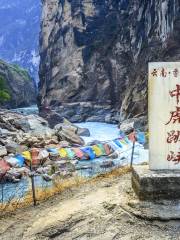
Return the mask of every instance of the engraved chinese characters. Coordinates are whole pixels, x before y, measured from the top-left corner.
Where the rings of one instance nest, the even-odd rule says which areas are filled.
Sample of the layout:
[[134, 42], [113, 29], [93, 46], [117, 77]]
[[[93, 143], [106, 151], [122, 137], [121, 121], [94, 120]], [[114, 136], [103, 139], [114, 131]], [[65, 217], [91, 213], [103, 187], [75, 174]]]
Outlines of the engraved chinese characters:
[[180, 169], [180, 62], [161, 62], [159, 63], [149, 63], [149, 82], [148, 86], [149, 100], [148, 104], [149, 124], [149, 133], [150, 137], [149, 141], [150, 155], [150, 169], [154, 170], [163, 169]]
[[[180, 144], [180, 131], [177, 131], [173, 130], [169, 133], [168, 134], [167, 143], [171, 144], [174, 143]], [[165, 124], [167, 125], [172, 121], [173, 125], [175, 123], [179, 123], [180, 125], [180, 108], [179, 106], [176, 106], [176, 110], [171, 112], [170, 111], [171, 116], [169, 122]], [[167, 157], [168, 162], [169, 161], [173, 161], [176, 164], [180, 163], [180, 151], [177, 153], [175, 153], [172, 151], [171, 150]], [[170, 97], [175, 97], [176, 99], [176, 103], [177, 105], [179, 104], [180, 94], [180, 85], [178, 84], [176, 84], [176, 89], [171, 91], [169, 91]], [[178, 77], [178, 69], [175, 69], [174, 72], [176, 72], [176, 76], [174, 77]]]

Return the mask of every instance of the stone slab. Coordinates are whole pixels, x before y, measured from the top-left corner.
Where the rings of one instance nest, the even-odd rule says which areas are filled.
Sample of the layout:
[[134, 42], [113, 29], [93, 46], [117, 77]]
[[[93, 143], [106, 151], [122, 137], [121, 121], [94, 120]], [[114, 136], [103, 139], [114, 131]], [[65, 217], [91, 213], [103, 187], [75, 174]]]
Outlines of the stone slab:
[[[171, 118], [171, 114], [174, 110], [176, 113], [176, 107], [179, 106], [177, 98], [171, 93], [179, 91], [176, 89], [179, 84], [179, 76], [173, 72], [180, 72], [180, 62], [149, 62], [148, 95], [148, 114], [149, 138], [149, 166], [151, 170], [180, 170], [180, 164], [178, 164], [179, 141], [173, 141], [173, 136], [178, 133], [179, 129], [179, 125], [177, 121]], [[162, 73], [166, 72], [166, 74]]]
[[180, 200], [180, 170], [158, 170], [154, 171], [150, 170], [148, 165], [143, 165], [141, 166], [137, 166], [133, 167], [132, 176], [132, 186], [135, 192], [140, 200]]

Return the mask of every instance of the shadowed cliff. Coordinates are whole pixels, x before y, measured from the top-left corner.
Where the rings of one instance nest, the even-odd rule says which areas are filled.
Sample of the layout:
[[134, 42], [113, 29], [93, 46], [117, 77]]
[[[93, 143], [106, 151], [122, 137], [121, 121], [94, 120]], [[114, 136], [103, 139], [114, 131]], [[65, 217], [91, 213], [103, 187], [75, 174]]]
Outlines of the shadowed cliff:
[[17, 65], [15, 65], [9, 64], [1, 60], [0, 61], [0, 107], [15, 108], [20, 107], [24, 107], [29, 106], [36, 103], [36, 92], [35, 85], [30, 76], [26, 70], [21, 68]]
[[59, 116], [64, 116], [69, 118], [73, 121], [91, 120], [110, 121], [122, 120], [136, 116], [146, 115], [147, 111], [147, 69], [149, 61], [178, 61], [180, 57], [180, 23], [179, 0], [145, 0], [141, 1], [129, 0], [110, 0], [106, 1], [90, 0], [43, 0], [42, 23], [40, 41], [40, 55], [41, 59], [40, 64], [39, 105], [42, 113], [44, 104], [50, 106], [51, 109], [55, 109]]

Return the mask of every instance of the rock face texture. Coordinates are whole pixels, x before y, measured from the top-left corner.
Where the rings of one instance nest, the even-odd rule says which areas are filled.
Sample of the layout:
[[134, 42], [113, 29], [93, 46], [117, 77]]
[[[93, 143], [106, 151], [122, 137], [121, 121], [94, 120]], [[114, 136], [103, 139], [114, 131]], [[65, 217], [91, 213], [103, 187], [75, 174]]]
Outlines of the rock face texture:
[[[80, 0], [43, 0], [42, 21], [40, 40], [40, 84], [39, 105], [42, 113], [43, 111], [43, 106], [47, 105], [56, 112], [56, 117], [64, 115], [72, 121], [79, 121], [88, 119], [93, 120], [123, 121], [125, 119], [139, 116], [147, 114], [147, 73], [149, 61], [178, 61], [180, 58], [180, 8], [178, 0], [146, 0], [142, 1], [130, 0], [90, 0], [86, 1]], [[104, 105], [110, 110], [104, 111]]]
[[147, 165], [143, 165], [145, 166], [137, 166], [133, 167], [132, 176], [132, 186], [135, 192], [141, 201], [142, 200], [152, 201], [157, 200], [171, 200], [173, 201], [174, 199], [179, 200], [180, 198], [179, 184], [180, 178], [180, 172], [178, 171], [173, 172], [171, 171], [166, 170], [158, 171], [149, 170], [149, 166]]
[[16, 65], [12, 65], [4, 62], [5, 61], [0, 60], [0, 78], [3, 78], [4, 84], [6, 89], [10, 96], [10, 100], [4, 102], [0, 101], [0, 107], [14, 108], [21, 107], [29, 106], [35, 103], [36, 101], [36, 91], [35, 86], [30, 76], [27, 71], [21, 68]]

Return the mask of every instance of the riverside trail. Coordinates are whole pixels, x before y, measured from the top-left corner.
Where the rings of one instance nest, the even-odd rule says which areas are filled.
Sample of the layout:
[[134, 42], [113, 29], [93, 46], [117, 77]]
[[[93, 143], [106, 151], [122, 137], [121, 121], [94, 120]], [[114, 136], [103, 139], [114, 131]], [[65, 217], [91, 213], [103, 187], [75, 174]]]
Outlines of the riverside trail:
[[111, 240], [124, 239], [122, 240], [139, 239], [144, 240], [148, 239], [153, 240], [162, 240], [179, 239], [180, 221], [168, 221], [166, 222], [154, 220], [147, 220], [137, 217], [130, 212], [126, 211], [123, 204], [128, 202], [127, 200], [133, 197], [130, 180], [131, 175], [128, 173], [122, 174], [120, 169], [118, 173], [98, 178], [98, 181], [93, 180], [81, 186], [64, 191], [62, 194], [50, 199], [46, 202], [42, 203], [35, 208], [31, 207], [26, 209], [18, 210], [16, 213], [1, 219], [0, 235], [0, 239], [5, 240], [38, 240], [42, 239], [69, 240], [75, 239], [78, 240], [87, 240], [85, 239], [96, 240], [102, 239], [105, 240]]

